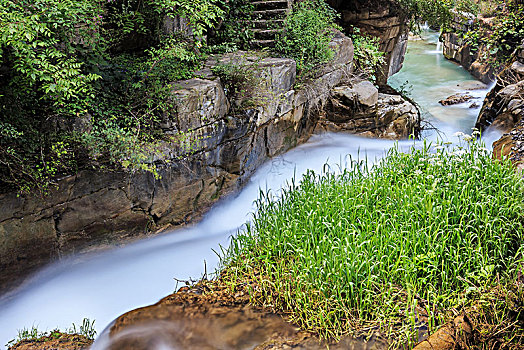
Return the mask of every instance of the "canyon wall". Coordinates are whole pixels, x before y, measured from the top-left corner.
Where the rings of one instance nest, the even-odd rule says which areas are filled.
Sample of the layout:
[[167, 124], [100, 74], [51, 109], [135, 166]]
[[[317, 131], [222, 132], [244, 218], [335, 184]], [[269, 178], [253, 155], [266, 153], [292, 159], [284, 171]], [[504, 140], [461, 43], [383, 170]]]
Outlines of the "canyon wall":
[[[415, 108], [398, 96], [380, 94], [371, 83], [355, 79], [352, 74], [353, 62], [353, 45], [350, 39], [338, 32], [330, 45], [336, 54], [334, 59], [319, 69], [313, 78], [295, 87], [296, 65], [292, 59], [266, 57], [258, 53], [239, 52], [212, 57], [201, 71], [196, 73], [197, 78], [172, 83], [172, 97], [176, 108], [160, 122], [165, 135], [184, 135], [176, 140], [161, 145], [161, 159], [156, 160], [159, 178], [148, 172], [109, 171], [97, 169], [81, 171], [75, 175], [60, 179], [47, 196], [6, 194], [0, 196], [0, 290], [10, 288], [38, 267], [62, 257], [120, 245], [132, 240], [163, 231], [170, 227], [187, 223], [197, 218], [219, 199], [241, 188], [253, 172], [265, 161], [306, 141], [314, 131], [333, 130], [333, 107], [341, 97], [351, 93], [354, 98], [344, 110], [343, 122], [334, 130], [392, 138], [406, 138], [419, 122], [418, 113]], [[241, 109], [245, 100], [230, 96], [222, 81], [212, 71], [218, 65], [251, 67], [261, 83], [256, 92], [266, 99], [256, 107]], [[323, 121], [324, 127], [316, 127], [319, 120]], [[355, 129], [347, 125], [361, 125]], [[339, 110], [336, 118], [341, 119]]]
[[497, 71], [493, 66], [489, 64], [485, 58], [489, 55], [487, 47], [482, 43], [475, 47], [469, 44], [463, 39], [463, 34], [472, 28], [474, 25], [479, 26], [478, 32], [489, 37], [491, 29], [491, 23], [490, 19], [482, 18], [477, 18], [471, 14], [460, 12], [454, 12], [449, 31], [442, 33], [441, 38], [443, 45], [443, 53], [445, 57], [460, 64], [475, 77], [485, 83], [495, 82]]
[[514, 59], [497, 75], [497, 83], [487, 95], [476, 123], [476, 128], [483, 131], [489, 128], [494, 128], [504, 133], [501, 139], [500, 139], [493, 144], [495, 158], [508, 157], [517, 168], [524, 170], [524, 39], [522, 45], [516, 50]]
[[[321, 69], [318, 76], [298, 90], [294, 90], [296, 63], [290, 59], [248, 57], [241, 55], [242, 64], [256, 64], [270, 99], [262, 106], [238, 114], [232, 107], [237, 102], [228, 100], [222, 83], [208, 67], [199, 73], [199, 78], [173, 83], [173, 99], [177, 106], [171, 115], [165, 116], [162, 126], [167, 134], [181, 132], [186, 136], [182, 142], [164, 144], [162, 152], [169, 162], [159, 163], [159, 179], [149, 173], [135, 173], [97, 170], [85, 171], [58, 181], [57, 187], [44, 197], [11, 193], [0, 195], [0, 288], [7, 287], [32, 270], [60, 257], [118, 244], [161, 230], [170, 225], [184, 224], [197, 217], [220, 198], [241, 187], [258, 166], [270, 158], [307, 140], [314, 128], [322, 106], [330, 95], [330, 91], [352, 72], [353, 46], [351, 40], [339, 33], [330, 44], [336, 53], [335, 59]], [[233, 60], [229, 55], [221, 60]]]
[[353, 27], [358, 27], [362, 32], [379, 38], [380, 50], [384, 52], [386, 64], [382, 69], [377, 79], [379, 84], [385, 84], [388, 77], [396, 73], [401, 69], [407, 47], [408, 37], [408, 32], [407, 19], [404, 13], [399, 9], [398, 4], [388, 1], [374, 1], [372, 2], [360, 0], [356, 1], [328, 0], [328, 3], [339, 12], [341, 13], [341, 17], [340, 21], [343, 28], [351, 33]]

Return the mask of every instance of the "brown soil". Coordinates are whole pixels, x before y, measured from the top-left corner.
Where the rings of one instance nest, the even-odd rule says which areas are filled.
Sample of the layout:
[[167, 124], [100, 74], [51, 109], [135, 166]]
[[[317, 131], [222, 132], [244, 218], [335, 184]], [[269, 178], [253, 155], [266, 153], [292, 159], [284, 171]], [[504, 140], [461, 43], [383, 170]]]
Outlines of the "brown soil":
[[36, 340], [31, 340], [21, 341], [10, 347], [9, 350], [84, 350], [89, 348], [93, 342], [93, 341], [81, 335], [75, 334], [69, 334], [54, 332], [49, 336], [45, 336]]

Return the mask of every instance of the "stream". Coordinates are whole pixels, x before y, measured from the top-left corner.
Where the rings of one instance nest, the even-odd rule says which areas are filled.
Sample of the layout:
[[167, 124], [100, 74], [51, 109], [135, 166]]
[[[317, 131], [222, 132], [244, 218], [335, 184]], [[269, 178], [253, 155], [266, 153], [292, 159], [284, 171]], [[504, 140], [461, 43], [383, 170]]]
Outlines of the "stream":
[[[220, 251], [220, 246], [227, 246], [230, 237], [249, 219], [260, 189], [277, 191], [294, 177], [298, 179], [310, 168], [320, 173], [328, 163], [333, 170], [347, 162], [350, 154], [353, 159], [367, 157], [370, 161], [381, 157], [388, 148], [394, 146], [395, 141], [370, 139], [344, 134], [313, 135], [308, 142], [268, 162], [257, 171], [240, 193], [228, 197], [216, 204], [203, 220], [195, 225], [149, 238], [114, 250], [61, 260], [42, 269], [31, 280], [9, 297], [0, 297], [0, 347], [17, 336], [17, 330], [36, 326], [41, 331], [52, 330], [56, 328], [67, 329], [74, 323], [79, 327], [84, 317], [94, 320], [98, 334], [118, 316], [132, 309], [152, 304], [175, 290], [177, 279], [198, 279], [205, 271], [212, 272], [218, 264], [216, 251]], [[392, 87], [405, 89], [422, 108], [423, 118], [439, 131], [427, 130], [423, 136], [429, 140], [458, 141], [452, 134], [458, 131], [470, 134], [480, 108], [469, 108], [474, 101], [480, 106], [488, 89], [473, 89], [479, 84], [470, 74], [457, 65], [446, 60], [438, 48], [438, 32], [423, 32], [423, 40], [410, 40], [403, 70], [389, 79]], [[477, 99], [459, 105], [442, 107], [438, 101], [456, 93], [468, 91]], [[483, 137], [488, 147], [498, 136], [495, 132]], [[399, 146], [407, 151], [414, 141], [400, 141]]]

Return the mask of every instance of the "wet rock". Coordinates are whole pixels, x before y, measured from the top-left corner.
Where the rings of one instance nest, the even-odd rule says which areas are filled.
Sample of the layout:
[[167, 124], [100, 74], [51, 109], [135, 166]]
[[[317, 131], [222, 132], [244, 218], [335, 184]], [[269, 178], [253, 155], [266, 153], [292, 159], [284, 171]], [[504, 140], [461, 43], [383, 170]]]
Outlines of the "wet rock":
[[184, 288], [153, 305], [131, 311], [117, 318], [109, 333], [107, 343], [95, 345], [95, 349], [101, 348], [113, 350], [121, 349], [132, 350], [152, 349], [160, 346], [177, 349], [197, 349], [208, 350], [229, 349], [233, 350], [248, 349], [306, 349], [310, 350], [333, 349], [370, 349], [388, 348], [385, 340], [374, 337], [368, 341], [347, 337], [336, 343], [328, 343], [308, 333], [300, 331], [296, 326], [285, 321], [282, 316], [269, 310], [255, 307], [250, 304], [248, 295], [243, 291], [237, 291], [234, 295], [226, 288], [220, 287], [218, 282], [206, 287]]
[[375, 137], [393, 139], [401, 139], [408, 138], [412, 134], [416, 135], [420, 127], [420, 119], [418, 110], [413, 104], [398, 95], [379, 93], [377, 89], [357, 79], [343, 86], [333, 88], [333, 97], [326, 103], [325, 113], [320, 119], [316, 128], [317, 132], [329, 131], [334, 132], [348, 132], [367, 137]]
[[493, 144], [493, 154], [494, 158], [499, 159], [508, 158], [514, 165], [517, 169], [524, 170], [524, 74], [520, 71], [521, 63], [520, 58], [524, 51], [524, 45], [516, 51], [513, 62], [507, 65], [498, 77], [497, 83], [487, 95], [476, 123], [476, 127], [482, 131], [488, 128], [495, 128], [505, 133], [502, 137]]
[[467, 81], [456, 85], [461, 88], [459, 89], [466, 90], [480, 90], [487, 89], [488, 87], [488, 85], [479, 81], [473, 80], [475, 81]]
[[470, 95], [466, 93], [460, 93], [448, 97], [445, 99], [439, 101], [440, 104], [444, 106], [458, 104], [466, 102], [474, 98]]
[[522, 120], [510, 132], [505, 134], [498, 140], [493, 143], [493, 157], [500, 160], [505, 159], [509, 159], [518, 170], [524, 171], [524, 121]]
[[[524, 114], [524, 74], [516, 73], [514, 69], [515, 65], [518, 61], [516, 57], [498, 76], [497, 83], [487, 95], [485, 99], [475, 127], [483, 131], [489, 127], [493, 127], [503, 132], [508, 132], [519, 123]], [[517, 53], [524, 50], [524, 49], [520, 49]]]

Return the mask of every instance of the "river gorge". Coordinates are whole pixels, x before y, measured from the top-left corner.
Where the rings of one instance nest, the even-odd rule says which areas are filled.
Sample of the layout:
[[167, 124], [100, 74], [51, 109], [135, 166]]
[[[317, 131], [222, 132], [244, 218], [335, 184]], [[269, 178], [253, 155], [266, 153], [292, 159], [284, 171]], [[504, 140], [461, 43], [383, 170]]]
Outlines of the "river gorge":
[[[117, 317], [127, 311], [154, 303], [175, 290], [176, 280], [199, 279], [205, 271], [210, 274], [218, 265], [217, 252], [228, 246], [229, 240], [248, 221], [260, 191], [272, 190], [275, 194], [293, 178], [299, 179], [309, 168], [321, 173], [327, 167], [334, 171], [346, 164], [350, 157], [357, 158], [377, 159], [396, 143], [404, 150], [423, 141], [396, 141], [367, 138], [341, 133], [323, 133], [312, 136], [308, 142], [268, 161], [258, 168], [241, 191], [230, 195], [216, 203], [200, 222], [108, 251], [70, 257], [51, 264], [34, 274], [30, 280], [16, 290], [0, 298], [0, 344], [5, 344], [16, 335], [17, 330], [37, 325], [39, 330], [66, 329], [73, 323], [79, 325], [84, 317], [94, 320], [99, 335]], [[423, 119], [429, 126], [422, 134], [423, 139], [431, 142], [442, 141], [458, 142], [455, 132], [471, 134], [484, 98], [490, 88], [477, 81], [461, 67], [445, 59], [436, 32], [424, 31], [420, 36], [410, 38], [403, 68], [388, 80], [392, 87], [406, 91], [420, 107]], [[438, 101], [453, 95], [468, 92], [473, 98], [470, 102], [444, 107]], [[489, 130], [482, 137], [488, 148], [501, 135], [497, 131]]]

